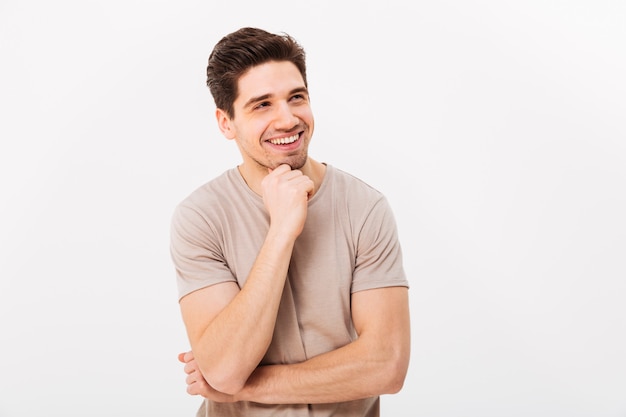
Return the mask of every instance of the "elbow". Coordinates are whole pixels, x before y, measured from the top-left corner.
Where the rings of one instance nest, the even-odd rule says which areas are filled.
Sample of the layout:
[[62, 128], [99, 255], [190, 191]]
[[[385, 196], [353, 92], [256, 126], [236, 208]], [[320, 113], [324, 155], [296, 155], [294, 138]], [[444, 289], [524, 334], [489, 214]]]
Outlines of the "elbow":
[[202, 373], [206, 381], [210, 387], [219, 392], [230, 395], [234, 395], [240, 392], [245, 386], [247, 379], [238, 375], [232, 371], [208, 370], [203, 370]]
[[385, 383], [383, 388], [384, 394], [396, 394], [402, 390], [408, 370], [409, 358], [408, 354], [401, 354], [388, 361], [384, 371], [384, 379]]
[[388, 382], [384, 393], [387, 394], [395, 394], [399, 392], [400, 392], [403, 387], [405, 379], [406, 374], [400, 375], [401, 374], [396, 374], [391, 377]]
[[244, 384], [240, 384], [235, 381], [219, 380], [214, 381], [207, 381], [210, 386], [217, 391], [226, 394], [231, 395], [235, 395], [240, 392], [243, 388]]
[[203, 354], [195, 358], [195, 370], [200, 373], [210, 388], [224, 394], [232, 395], [236, 395], [245, 387], [250, 376], [256, 367], [247, 366], [245, 362], [231, 356], [213, 357]]

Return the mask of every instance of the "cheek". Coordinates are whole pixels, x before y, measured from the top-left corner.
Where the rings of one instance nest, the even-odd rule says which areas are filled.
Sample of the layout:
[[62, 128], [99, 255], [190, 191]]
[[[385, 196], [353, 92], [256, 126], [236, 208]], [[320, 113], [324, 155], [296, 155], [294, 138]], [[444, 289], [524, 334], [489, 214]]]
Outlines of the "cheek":
[[248, 146], [256, 141], [258, 143], [260, 137], [263, 131], [262, 124], [259, 120], [255, 119], [248, 119], [243, 122], [238, 123], [236, 126], [236, 137], [240, 142], [248, 144]]
[[314, 123], [314, 119], [313, 114], [310, 108], [302, 115], [302, 119], [308, 124], [312, 127], [313, 127]]
[[269, 125], [270, 125], [267, 117], [257, 116], [259, 117], [252, 118], [248, 120], [244, 127], [245, 132], [249, 137], [257, 139], [262, 137], [263, 133], [267, 130]]

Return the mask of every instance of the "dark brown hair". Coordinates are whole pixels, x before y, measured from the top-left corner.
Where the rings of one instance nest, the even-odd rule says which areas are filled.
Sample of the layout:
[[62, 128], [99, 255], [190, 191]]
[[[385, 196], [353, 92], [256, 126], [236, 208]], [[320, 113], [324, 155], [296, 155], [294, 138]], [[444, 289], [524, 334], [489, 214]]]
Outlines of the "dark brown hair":
[[240, 29], [225, 36], [216, 44], [208, 59], [207, 74], [207, 84], [215, 102], [216, 107], [223, 110], [233, 119], [234, 111], [233, 104], [238, 94], [238, 79], [252, 67], [271, 61], [288, 61], [293, 63], [299, 70], [307, 87], [305, 55], [304, 49], [290, 36], [286, 34], [273, 34], [261, 29], [249, 27]]

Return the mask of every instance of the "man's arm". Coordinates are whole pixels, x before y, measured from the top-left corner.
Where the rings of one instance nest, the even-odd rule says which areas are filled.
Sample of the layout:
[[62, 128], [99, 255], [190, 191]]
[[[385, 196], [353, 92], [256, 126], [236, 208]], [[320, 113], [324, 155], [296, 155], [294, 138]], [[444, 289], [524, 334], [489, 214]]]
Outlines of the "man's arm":
[[218, 401], [252, 401], [271, 404], [292, 403], [324, 403], [346, 401], [367, 397], [398, 392], [402, 387], [408, 368], [410, 353], [410, 329], [408, 291], [407, 287], [389, 287], [358, 292], [352, 295], [352, 312], [354, 324], [359, 338], [348, 345], [297, 364], [261, 366], [254, 371], [241, 391], [229, 397], [207, 389], [194, 371], [193, 356], [188, 355], [185, 370], [188, 374], [188, 393], [201, 395]]
[[271, 219], [268, 233], [248, 276], [245, 284], [240, 290], [237, 284], [232, 282], [221, 283], [192, 292], [180, 300], [180, 308], [192, 350], [200, 372], [211, 387], [223, 393], [231, 394], [240, 391], [265, 354], [271, 341], [294, 243], [303, 227], [307, 211], [307, 197], [313, 187], [313, 182], [299, 171], [293, 171], [287, 166], [281, 166], [263, 179], [263, 198]]
[[204, 288], [189, 294], [180, 300], [181, 311], [192, 350], [203, 375], [212, 387], [224, 393], [233, 393], [239, 391], [252, 371], [258, 366], [271, 341], [292, 247], [288, 242], [275, 241], [270, 238], [264, 244], [244, 286], [240, 290], [236, 283], [227, 282]]

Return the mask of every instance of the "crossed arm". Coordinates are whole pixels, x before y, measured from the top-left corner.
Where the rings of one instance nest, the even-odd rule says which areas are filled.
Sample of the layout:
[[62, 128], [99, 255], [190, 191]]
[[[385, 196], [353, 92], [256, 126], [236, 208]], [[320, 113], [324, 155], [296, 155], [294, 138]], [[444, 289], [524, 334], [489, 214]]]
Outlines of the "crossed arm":
[[[408, 367], [410, 352], [410, 333], [408, 291], [406, 287], [388, 287], [355, 293], [352, 297], [352, 315], [358, 338], [353, 342], [338, 349], [296, 364], [256, 366], [239, 389], [229, 392], [218, 391], [210, 384], [204, 376], [196, 356], [191, 351], [180, 355], [179, 359], [184, 362], [187, 375], [187, 390], [190, 394], [203, 396], [215, 401], [228, 402], [245, 400], [271, 404], [288, 403], [324, 403], [346, 401], [372, 396], [398, 392], [402, 387]], [[247, 343], [248, 349], [254, 347]]]
[[179, 356], [187, 374], [187, 392], [220, 402], [249, 401], [272, 404], [337, 402], [396, 392], [402, 387], [408, 367], [410, 351], [410, 333], [408, 291], [406, 287], [391, 287], [361, 291], [352, 295], [351, 306], [352, 319], [358, 338], [345, 346], [296, 364], [258, 366], [271, 343], [279, 306], [295, 240], [301, 232], [306, 216], [308, 198], [313, 189], [313, 182], [299, 171], [285, 165], [279, 167], [267, 175], [262, 182], [264, 202], [271, 218], [270, 229], [242, 289], [232, 282], [221, 283], [192, 292], [180, 300], [181, 311], [191, 346], [191, 351]]

